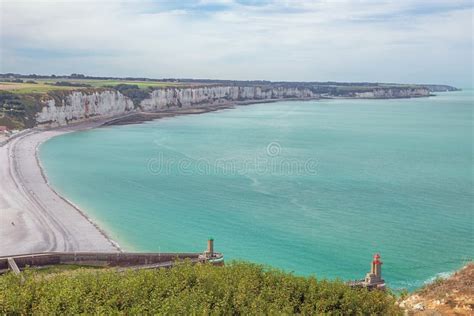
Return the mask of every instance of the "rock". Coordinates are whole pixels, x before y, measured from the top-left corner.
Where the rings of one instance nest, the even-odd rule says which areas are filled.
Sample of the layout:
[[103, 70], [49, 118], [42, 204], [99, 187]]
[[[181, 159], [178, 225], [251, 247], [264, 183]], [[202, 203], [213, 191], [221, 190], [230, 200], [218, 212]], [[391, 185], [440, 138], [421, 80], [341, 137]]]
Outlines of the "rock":
[[412, 309], [418, 311], [423, 311], [425, 308], [423, 304], [422, 303], [418, 303], [414, 305]]

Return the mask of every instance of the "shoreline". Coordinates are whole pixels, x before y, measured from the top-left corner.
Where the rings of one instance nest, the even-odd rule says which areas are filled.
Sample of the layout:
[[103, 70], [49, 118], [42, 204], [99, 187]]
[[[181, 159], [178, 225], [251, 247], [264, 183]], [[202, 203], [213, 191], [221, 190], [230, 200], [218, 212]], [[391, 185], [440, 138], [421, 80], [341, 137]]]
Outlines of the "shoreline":
[[[72, 123], [66, 126], [50, 128], [35, 128], [9, 139], [6, 144], [0, 147], [0, 178], [6, 180], [0, 183], [0, 241], [0, 256], [27, 253], [49, 251], [123, 251], [118, 243], [109, 237], [108, 233], [90, 218], [85, 211], [57, 192], [49, 183], [38, 155], [41, 144], [54, 137], [67, 133], [113, 125], [139, 124], [148, 121], [169, 117], [194, 114], [201, 114], [226, 109], [231, 109], [237, 106], [284, 101], [294, 101], [294, 99], [274, 100], [246, 101], [204, 106], [195, 108], [181, 108], [155, 112], [143, 112], [135, 111], [116, 116], [112, 116], [104, 118], [92, 118]], [[24, 156], [30, 154], [31, 157], [16, 158], [16, 150]], [[309, 101], [315, 99], [295, 99], [299, 101]], [[14, 176], [21, 169], [22, 176]], [[9, 200], [19, 200], [13, 202]]]
[[54, 127], [36, 127], [16, 134], [0, 144], [0, 203], [0, 256], [6, 256], [32, 253], [58, 251], [97, 251], [124, 252], [119, 243], [111, 238], [106, 230], [101, 227], [90, 218], [86, 212], [58, 192], [51, 185], [45, 173], [39, 157], [39, 147], [45, 142], [54, 137], [69, 133], [107, 126], [137, 124], [162, 118], [184, 115], [201, 114], [226, 109], [231, 109], [238, 105], [245, 105], [278, 102], [283, 100], [266, 100], [258, 102], [251, 101], [236, 102], [229, 104], [210, 105], [197, 108], [174, 109], [160, 112], [131, 112], [121, 115], [102, 118], [92, 118], [72, 123], [66, 126]]
[[11, 141], [6, 145], [0, 148], [0, 173], [2, 180], [0, 187], [0, 201], [1, 223], [0, 238], [3, 242], [0, 246], [0, 255], [9, 255], [42, 251], [72, 251], [99, 250], [116, 252], [121, 251], [119, 246], [113, 241], [83, 212], [76, 206], [55, 191], [46, 179], [37, 155], [39, 146], [50, 138], [66, 133], [55, 131], [33, 131]]
[[2, 181], [0, 185], [0, 241], [0, 256], [50, 251], [98, 251], [121, 252], [119, 244], [108, 236], [107, 232], [98, 225], [81, 209], [56, 191], [50, 184], [45, 174], [38, 155], [41, 144], [54, 137], [67, 133], [99, 127], [111, 118], [79, 123], [65, 127], [50, 129], [33, 129], [9, 140], [6, 144], [0, 147], [0, 177]]
[[[52, 138], [66, 133], [62, 133], [49, 138], [44, 140], [40, 143], [37, 144], [35, 151], [35, 157], [42, 176], [48, 188], [62, 200], [71, 206], [91, 224], [102, 234], [104, 238], [114, 246], [119, 252], [123, 252], [123, 250], [118, 242], [114, 240], [109, 236], [107, 232], [91, 219], [85, 212], [80, 209], [80, 207], [75, 204], [70, 200], [65, 197], [56, 191], [50, 183], [44, 171], [44, 168], [38, 156], [39, 154], [39, 148], [43, 143]], [[78, 131], [81, 129], [77, 130]], [[75, 131], [70, 131], [73, 132]]]
[[228, 109], [233, 109], [237, 106], [244, 106], [256, 104], [272, 103], [286, 101], [301, 101], [322, 100], [322, 98], [287, 98], [285, 99], [268, 99], [262, 100], [240, 101], [227, 102], [218, 104], [195, 107], [173, 108], [166, 110], [149, 112], [139, 111], [128, 114], [128, 115], [109, 120], [101, 126], [124, 125], [137, 124], [158, 119], [186, 115], [196, 115]]

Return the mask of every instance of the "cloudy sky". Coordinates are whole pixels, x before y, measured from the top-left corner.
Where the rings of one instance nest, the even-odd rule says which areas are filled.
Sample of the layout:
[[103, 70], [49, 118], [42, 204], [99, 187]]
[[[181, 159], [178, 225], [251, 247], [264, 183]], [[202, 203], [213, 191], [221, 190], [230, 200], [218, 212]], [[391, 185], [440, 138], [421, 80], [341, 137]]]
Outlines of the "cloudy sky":
[[473, 64], [473, 6], [471, 0], [396, 0], [392, 1], [346, 0], [195, 0], [128, 0], [124, 1], [102, 0], [0, 0], [1, 23], [0, 38], [0, 72], [51, 74], [83, 73], [88, 75], [150, 77], [292, 80], [305, 81], [357, 81], [443, 83], [466, 87], [472, 86]]

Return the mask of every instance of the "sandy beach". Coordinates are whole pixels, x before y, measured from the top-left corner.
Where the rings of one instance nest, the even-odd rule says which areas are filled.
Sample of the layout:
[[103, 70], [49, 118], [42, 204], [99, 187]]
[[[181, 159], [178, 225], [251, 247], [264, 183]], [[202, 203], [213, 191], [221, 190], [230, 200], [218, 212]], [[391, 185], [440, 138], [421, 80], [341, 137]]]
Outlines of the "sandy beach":
[[228, 108], [230, 105], [205, 107], [200, 109], [188, 109], [150, 113], [135, 112], [118, 116], [80, 122], [64, 127], [46, 130], [40, 129], [34, 129], [12, 139], [0, 148], [0, 256], [4, 256], [51, 251], [123, 251], [117, 243], [108, 237], [106, 233], [87, 216], [85, 212], [57, 193], [49, 184], [44, 174], [37, 155], [39, 146], [50, 138], [66, 133], [108, 125], [140, 123], [146, 121], [179, 115], [198, 114]]
[[33, 131], [12, 140], [0, 148], [0, 256], [49, 251], [120, 251], [119, 247], [97, 226], [81, 211], [55, 192], [49, 185], [43, 174], [37, 155], [39, 145], [52, 137], [77, 130], [96, 127], [101, 124], [97, 122], [90, 122], [66, 128], [46, 131]]

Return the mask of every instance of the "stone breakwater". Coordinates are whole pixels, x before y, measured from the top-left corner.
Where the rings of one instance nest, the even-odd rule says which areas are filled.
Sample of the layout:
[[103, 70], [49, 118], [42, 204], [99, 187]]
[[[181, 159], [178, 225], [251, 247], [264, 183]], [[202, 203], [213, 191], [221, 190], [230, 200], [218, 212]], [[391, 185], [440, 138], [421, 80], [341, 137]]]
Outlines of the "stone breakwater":
[[[235, 86], [227, 86], [179, 87], [157, 89], [150, 92], [148, 96], [139, 102], [134, 102], [128, 97], [116, 90], [80, 91], [70, 92], [59, 98], [48, 98], [41, 104], [41, 110], [36, 116], [36, 121], [39, 126], [53, 127], [62, 126], [95, 118], [101, 119], [136, 112], [152, 112], [181, 109], [200, 108], [211, 106], [220, 106], [241, 103], [272, 101], [291, 99], [319, 99], [322, 95], [311, 88], [304, 87]], [[400, 98], [430, 96], [429, 89], [422, 88], [400, 88], [394, 89], [378, 88], [371, 91], [353, 92], [348, 93], [345, 97], [356, 98]], [[323, 95], [325, 97], [333, 97], [330, 95]]]

